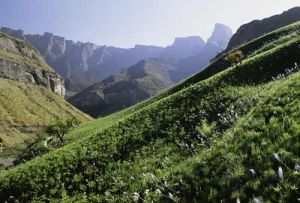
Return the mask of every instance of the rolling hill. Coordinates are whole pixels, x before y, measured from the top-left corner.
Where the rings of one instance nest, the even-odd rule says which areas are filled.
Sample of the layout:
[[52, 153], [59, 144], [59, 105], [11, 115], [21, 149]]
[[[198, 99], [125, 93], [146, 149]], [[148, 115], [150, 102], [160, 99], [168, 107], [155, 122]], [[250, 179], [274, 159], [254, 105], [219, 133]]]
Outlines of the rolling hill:
[[[220, 57], [205, 69], [170, 89], [137, 105], [103, 118], [84, 124], [71, 132], [68, 136], [72, 143], [0, 174], [0, 201], [15, 200], [26, 202], [39, 202], [43, 201], [60, 202], [187, 202], [298, 202], [300, 193], [299, 162], [300, 125], [299, 118], [300, 74], [299, 70], [300, 58], [300, 21], [267, 34], [239, 47], [239, 49]], [[243, 60], [236, 64], [229, 60], [229, 56], [239, 50], [243, 55]]]
[[42, 57], [37, 50], [27, 43], [2, 33], [0, 33], [0, 126], [1, 154], [3, 149], [17, 146], [23, 143], [24, 140], [31, 137], [45, 125], [56, 120], [64, 118], [74, 118], [81, 122], [89, 120], [90, 118], [65, 101], [63, 97], [65, 92], [63, 80], [52, 68], [45, 63]]

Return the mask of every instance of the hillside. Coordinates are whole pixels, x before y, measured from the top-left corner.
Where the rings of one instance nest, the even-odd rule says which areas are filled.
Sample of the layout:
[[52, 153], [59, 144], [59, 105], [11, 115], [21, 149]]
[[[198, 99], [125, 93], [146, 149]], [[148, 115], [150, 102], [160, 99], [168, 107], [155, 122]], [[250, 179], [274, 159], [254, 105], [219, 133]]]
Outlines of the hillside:
[[0, 32], [0, 143], [1, 141], [0, 155], [5, 148], [15, 147], [23, 143], [24, 140], [33, 136], [43, 126], [58, 119], [65, 118], [74, 118], [81, 122], [91, 119], [87, 116], [63, 100], [64, 88], [63, 79], [50, 67], [45, 63], [38, 51], [24, 41], [18, 40]]
[[230, 63], [225, 56], [222, 56], [204, 70], [167, 91], [138, 105], [104, 118], [93, 121], [73, 130], [68, 137], [73, 143], [0, 174], [0, 200], [16, 199], [21, 201], [94, 202], [219, 202], [296, 202], [300, 195], [299, 161], [300, 125], [299, 121], [300, 91], [299, 55], [300, 35], [300, 22], [268, 34], [240, 47], [245, 59], [237, 64]]
[[148, 60], [143, 60], [137, 64], [121, 71], [121, 73], [110, 77], [89, 87], [75, 96], [71, 97], [68, 101], [79, 109], [95, 117], [115, 112], [135, 104], [140, 101], [144, 100], [155, 94], [159, 91], [169, 87], [176, 82], [172, 77], [174, 72], [179, 68], [176, 65], [176, 61], [160, 59], [146, 59]]
[[298, 21], [300, 20], [300, 7], [296, 7], [286, 11], [281, 14], [273, 16], [260, 20], [255, 20], [251, 22], [241, 26], [237, 31], [232, 37], [228, 45], [227, 49], [230, 50], [237, 47], [242, 44], [250, 41], [260, 36], [279, 28]]
[[[128, 49], [109, 46], [101, 46], [88, 42], [75, 42], [47, 32], [42, 35], [24, 34], [24, 31], [20, 30], [14, 30], [3, 26], [0, 30], [11, 35], [29, 42], [38, 49], [48, 64], [66, 80], [66, 97], [68, 98], [83, 90], [98, 81], [103, 80], [112, 75], [118, 74], [123, 69], [134, 65], [142, 60], [155, 57], [156, 58], [170, 58], [181, 59], [199, 54], [202, 54], [211, 56], [211, 52], [206, 54], [205, 47], [206, 43], [199, 37], [186, 37], [176, 38], [173, 44], [165, 48], [163, 47], [139, 45]], [[223, 25], [217, 30], [215, 29], [212, 37], [218, 35], [220, 44], [220, 47], [224, 46], [224, 40], [227, 44], [232, 35], [231, 31], [225, 33], [223, 29], [230, 30], [228, 27]], [[211, 58], [206, 57], [201, 61], [193, 64], [193, 70], [201, 68], [204, 63], [206, 66]], [[214, 52], [220, 52], [221, 49], [219, 48], [213, 52], [213, 57], [217, 54]], [[187, 72], [187, 76], [192, 75], [195, 71], [193, 72]]]

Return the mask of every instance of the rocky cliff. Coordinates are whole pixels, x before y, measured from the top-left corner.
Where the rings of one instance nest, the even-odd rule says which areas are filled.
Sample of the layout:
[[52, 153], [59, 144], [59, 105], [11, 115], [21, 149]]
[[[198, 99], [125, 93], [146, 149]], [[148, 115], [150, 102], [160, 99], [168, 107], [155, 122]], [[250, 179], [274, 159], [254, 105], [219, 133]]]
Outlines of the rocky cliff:
[[55, 93], [61, 96], [65, 96], [64, 79], [60, 76], [52, 69], [46, 64], [36, 49], [35, 49], [30, 45], [25, 42], [9, 36], [0, 32], [0, 77], [12, 80], [18, 81], [40, 85], [52, 90]]
[[[201, 56], [199, 61], [198, 59], [196, 63], [193, 63], [194, 68], [192, 72], [187, 70], [185, 75], [188, 76], [192, 74], [204, 65], [207, 65], [212, 54], [205, 54], [205, 47], [212, 47], [201, 38], [196, 36], [176, 38], [172, 45], [164, 48], [162, 47], [138, 45], [130, 49], [126, 49], [108, 46], [99, 46], [92, 43], [74, 42], [70, 40], [65, 40], [63, 37], [57, 36], [47, 32], [42, 35], [23, 34], [25, 33], [21, 30], [14, 30], [7, 28], [1, 28], [2, 31], [22, 39], [25, 39], [38, 49], [48, 64], [65, 79], [66, 83], [67, 96], [68, 98], [83, 90], [89, 86], [112, 75], [118, 74], [124, 68], [130, 67], [142, 60], [149, 58], [167, 58], [182, 59], [193, 56], [198, 57], [204, 53], [205, 57]], [[221, 47], [225, 46], [221, 35], [228, 33], [222, 29], [229, 30], [220, 25], [218, 29], [214, 31], [213, 38], [215, 40], [217, 35], [219, 41], [216, 43], [222, 42]], [[219, 45], [216, 46], [216, 51], [210, 52], [214, 54], [220, 51]], [[228, 42], [227, 36], [224, 36], [226, 47]]]
[[228, 50], [237, 47], [242, 44], [250, 41], [254, 39], [267, 33], [289, 24], [296, 22], [300, 20], [300, 7], [296, 7], [286, 11], [281, 14], [260, 20], [255, 20], [251, 22], [241, 26], [237, 31], [232, 37], [228, 45]]

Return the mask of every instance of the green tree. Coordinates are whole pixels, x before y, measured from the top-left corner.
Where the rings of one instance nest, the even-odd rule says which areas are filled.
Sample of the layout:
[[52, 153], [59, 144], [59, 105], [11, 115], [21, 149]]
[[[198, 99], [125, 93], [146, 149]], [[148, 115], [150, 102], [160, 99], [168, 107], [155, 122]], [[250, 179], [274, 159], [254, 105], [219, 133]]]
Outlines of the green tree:
[[225, 60], [236, 65], [241, 64], [242, 60], [246, 57], [245, 56], [241, 50], [236, 50], [236, 51], [229, 53], [225, 58]]
[[78, 122], [76, 120], [72, 119], [69, 119], [65, 120], [59, 120], [54, 123], [49, 125], [45, 128], [45, 132], [49, 135], [58, 137], [61, 142], [63, 143], [64, 141], [64, 136], [68, 133], [70, 129], [78, 125]]

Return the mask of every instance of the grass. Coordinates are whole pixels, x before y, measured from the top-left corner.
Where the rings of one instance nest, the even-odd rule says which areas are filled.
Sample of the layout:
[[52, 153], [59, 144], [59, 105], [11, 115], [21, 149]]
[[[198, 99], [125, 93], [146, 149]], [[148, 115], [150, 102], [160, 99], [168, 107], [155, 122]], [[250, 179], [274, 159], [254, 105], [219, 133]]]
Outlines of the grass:
[[[72, 143], [0, 174], [0, 200], [5, 201], [11, 194], [20, 201], [95, 202], [130, 202], [134, 201], [157, 202], [231, 202], [239, 200], [243, 202], [251, 202], [257, 199], [266, 202], [296, 202], [299, 197], [300, 173], [294, 168], [300, 161], [299, 147], [300, 129], [299, 117], [300, 75], [299, 71], [300, 36], [290, 33], [298, 29], [299, 22], [260, 38], [245, 45], [240, 48], [247, 57], [241, 64], [236, 66], [225, 63], [222, 57], [205, 70], [162, 94], [121, 112], [87, 123], [72, 131], [68, 138]], [[281, 160], [276, 159], [273, 153], [277, 153]], [[291, 34], [291, 38], [282, 38]], [[281, 172], [278, 176], [278, 170], [283, 172], [283, 179]]]
[[3, 145], [7, 147], [11, 147], [22, 143], [26, 139], [32, 136], [43, 126], [51, 122], [61, 118], [74, 118], [82, 122], [87, 120], [90, 118], [83, 114], [65, 101], [62, 97], [55, 95], [49, 90], [44, 87], [22, 83], [5, 79], [0, 79], [0, 133]]

